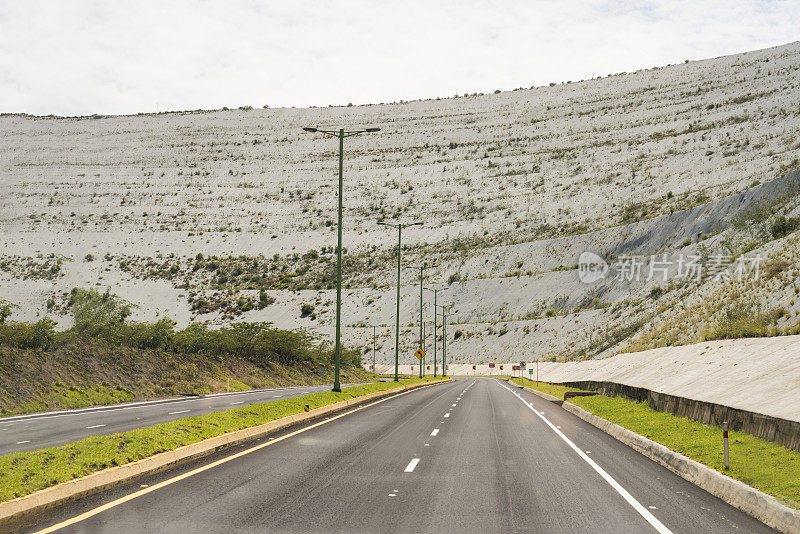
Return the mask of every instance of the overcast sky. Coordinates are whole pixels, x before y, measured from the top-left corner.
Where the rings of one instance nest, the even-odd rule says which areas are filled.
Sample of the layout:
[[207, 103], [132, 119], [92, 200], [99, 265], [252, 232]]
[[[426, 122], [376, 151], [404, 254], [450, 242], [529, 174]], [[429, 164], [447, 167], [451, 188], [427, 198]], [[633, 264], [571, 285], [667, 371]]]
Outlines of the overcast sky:
[[374, 103], [528, 87], [729, 54], [784, 44], [798, 39], [800, 0], [665, 0], [439, 1], [435, 0], [355, 1], [162, 0], [158, 1], [0, 0], [0, 112], [71, 115], [110, 114], [243, 106], [297, 106]]

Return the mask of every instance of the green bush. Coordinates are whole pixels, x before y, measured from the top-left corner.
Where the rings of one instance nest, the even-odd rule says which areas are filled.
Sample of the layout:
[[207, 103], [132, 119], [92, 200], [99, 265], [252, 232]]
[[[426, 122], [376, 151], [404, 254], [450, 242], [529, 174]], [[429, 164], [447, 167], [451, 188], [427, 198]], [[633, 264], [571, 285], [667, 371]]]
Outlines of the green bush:
[[315, 309], [314, 305], [306, 303], [301, 305], [301, 317], [305, 317], [313, 313], [314, 309]]
[[131, 305], [108, 291], [102, 295], [95, 289], [88, 290], [73, 288], [70, 295], [69, 304], [73, 311], [74, 321], [73, 329], [77, 335], [89, 338], [98, 338], [117, 343], [121, 343], [124, 338], [120, 327], [126, 318], [131, 315]]
[[35, 350], [48, 350], [55, 344], [56, 340], [55, 323], [49, 319], [45, 318], [35, 323], [0, 323], [0, 342], [16, 348]]
[[6, 319], [12, 315], [13, 308], [18, 307], [14, 304], [6, 301], [0, 298], [0, 324], [5, 323]]
[[794, 218], [787, 218], [784, 216], [779, 216], [771, 226], [771, 234], [776, 239], [781, 238], [795, 231], [800, 225], [800, 218], [792, 217]]
[[714, 328], [705, 336], [705, 340], [728, 339], [755, 337], [764, 337], [772, 335], [777, 332], [775, 326], [778, 320], [786, 314], [785, 310], [781, 309], [772, 310], [767, 312], [760, 312], [753, 306], [738, 306], [727, 309]]
[[[102, 294], [93, 289], [85, 290], [75, 288], [71, 293], [70, 303], [74, 316], [74, 326], [67, 331], [56, 333], [54, 321], [46, 318], [34, 324], [6, 322], [14, 305], [0, 301], [0, 344], [22, 349], [45, 350], [77, 339], [98, 340], [113, 346], [125, 346], [139, 349], [188, 354], [231, 355], [250, 360], [254, 363], [264, 365], [270, 362], [295, 363], [310, 361], [331, 362], [335, 353], [323, 344], [318, 346], [314, 337], [307, 332], [276, 329], [268, 322], [244, 322], [234, 323], [215, 330], [208, 329], [205, 325], [193, 324], [180, 331], [174, 330], [175, 323], [167, 317], [153, 323], [125, 322], [133, 307], [122, 299], [107, 292]], [[341, 361], [344, 365], [361, 366], [361, 351], [342, 348]]]

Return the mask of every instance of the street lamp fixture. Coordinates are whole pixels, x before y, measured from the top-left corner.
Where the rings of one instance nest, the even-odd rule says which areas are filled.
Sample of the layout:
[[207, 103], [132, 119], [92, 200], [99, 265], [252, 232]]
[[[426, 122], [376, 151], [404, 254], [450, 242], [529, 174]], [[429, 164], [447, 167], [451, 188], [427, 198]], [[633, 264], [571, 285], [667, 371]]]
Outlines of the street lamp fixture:
[[341, 345], [341, 290], [342, 256], [342, 221], [343, 203], [342, 199], [343, 191], [343, 162], [344, 138], [357, 135], [368, 132], [376, 132], [380, 130], [379, 128], [369, 128], [362, 130], [323, 130], [313, 127], [304, 127], [303, 130], [312, 133], [321, 133], [330, 136], [339, 138], [339, 183], [338, 206], [337, 275], [336, 327], [335, 330], [335, 347], [334, 351], [335, 371], [333, 391], [337, 392], [341, 392], [340, 377]]
[[410, 223], [390, 223], [382, 221], [378, 221], [379, 226], [380, 225], [398, 229], [397, 273], [397, 293], [396, 316], [396, 336], [395, 359], [395, 382], [399, 381], [399, 376], [398, 372], [399, 364], [399, 324], [400, 302], [400, 284], [401, 262], [401, 250], [402, 228], [411, 226], [422, 225], [423, 223], [419, 221]]

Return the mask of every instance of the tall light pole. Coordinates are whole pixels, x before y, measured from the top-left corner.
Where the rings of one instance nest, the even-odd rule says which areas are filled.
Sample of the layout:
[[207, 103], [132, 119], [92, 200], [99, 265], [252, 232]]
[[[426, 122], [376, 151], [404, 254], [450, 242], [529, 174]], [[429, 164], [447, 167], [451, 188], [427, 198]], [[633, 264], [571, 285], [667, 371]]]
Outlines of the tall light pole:
[[399, 367], [399, 324], [400, 302], [400, 284], [401, 262], [401, 257], [402, 229], [409, 226], [422, 225], [422, 222], [404, 223], [396, 223], [396, 224], [379, 221], [378, 224], [398, 229], [397, 271], [397, 293], [396, 316], [396, 336], [395, 359], [395, 382], [399, 381], [398, 369]]
[[[423, 338], [423, 276], [424, 270], [429, 267], [426, 262], [421, 265], [422, 266], [412, 267], [420, 270], [420, 336], [419, 340], [420, 348], [424, 353]], [[421, 364], [420, 369], [420, 379], [423, 375], [423, 367]]]
[[374, 374], [378, 374], [375, 372], [377, 371], [376, 366], [376, 326], [372, 326], [373, 330], [373, 368], [372, 370]]
[[447, 321], [446, 319], [449, 308], [452, 307], [452, 304], [448, 306], [442, 306], [443, 324], [443, 371], [442, 376], [447, 376], [446, 363], [446, 327]]
[[438, 303], [437, 299], [438, 295], [438, 292], [447, 290], [449, 287], [435, 289], [423, 288], [434, 293], [434, 377], [438, 376], [437, 375], [437, 339], [436, 339], [438, 331], [437, 326], [437, 317], [438, 309], [437, 311]]
[[369, 132], [377, 132], [381, 128], [367, 128], [363, 130], [347, 130], [343, 129], [335, 130], [323, 130], [311, 127], [304, 127], [303, 131], [314, 133], [321, 133], [330, 136], [339, 138], [339, 183], [338, 206], [337, 275], [336, 325], [335, 328], [335, 348], [334, 352], [335, 366], [335, 374], [334, 378], [333, 391], [337, 392], [341, 392], [340, 378], [341, 343], [340, 339], [341, 335], [341, 290], [342, 256], [342, 221], [343, 203], [342, 199], [343, 191], [343, 160], [344, 138], [353, 136]]

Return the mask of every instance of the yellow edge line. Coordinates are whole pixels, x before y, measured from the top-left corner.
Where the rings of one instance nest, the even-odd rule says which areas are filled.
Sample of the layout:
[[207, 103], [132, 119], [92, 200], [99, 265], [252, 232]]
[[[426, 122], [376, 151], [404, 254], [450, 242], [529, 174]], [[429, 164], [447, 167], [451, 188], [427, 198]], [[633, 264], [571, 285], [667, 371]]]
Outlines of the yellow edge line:
[[419, 390], [430, 386], [427, 385], [393, 395], [356, 408], [304, 428], [255, 446], [248, 449], [164, 481], [149, 487], [137, 491], [57, 524], [38, 531], [35, 534], [43, 534], [50, 533], [85, 520], [124, 503], [202, 472], [233, 460], [322, 425], [393, 398]]

